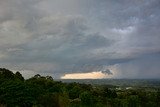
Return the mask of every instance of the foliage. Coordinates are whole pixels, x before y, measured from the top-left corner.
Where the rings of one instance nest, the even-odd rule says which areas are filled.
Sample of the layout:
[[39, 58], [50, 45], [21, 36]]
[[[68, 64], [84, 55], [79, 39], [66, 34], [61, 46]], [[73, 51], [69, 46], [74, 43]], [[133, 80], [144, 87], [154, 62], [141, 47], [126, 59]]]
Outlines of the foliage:
[[92, 105], [93, 103], [93, 98], [91, 93], [86, 91], [82, 93], [81, 92], [80, 97], [82, 104], [87, 105]]
[[4, 68], [0, 68], [0, 107], [158, 107], [159, 104], [160, 106], [160, 90], [148, 91], [144, 89], [140, 89], [120, 90], [116, 90], [116, 87], [112, 87], [107, 85], [92, 85], [88, 84], [72, 83], [63, 83], [59, 81], [54, 81], [54, 79], [50, 76], [42, 76], [38, 74], [26, 80], [23, 77], [18, 71], [14, 74], [13, 72], [9, 70]]

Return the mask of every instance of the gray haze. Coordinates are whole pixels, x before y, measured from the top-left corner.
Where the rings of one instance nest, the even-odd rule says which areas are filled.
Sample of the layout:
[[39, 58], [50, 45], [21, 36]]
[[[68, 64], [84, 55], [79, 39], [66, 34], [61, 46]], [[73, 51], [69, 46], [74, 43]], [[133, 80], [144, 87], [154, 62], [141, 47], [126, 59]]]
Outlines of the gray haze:
[[4, 67], [13, 70], [20, 70], [26, 77], [33, 74], [51, 75], [55, 78], [59, 78], [68, 73], [80, 73], [98, 71], [107, 71], [107, 73], [112, 74], [114, 78], [160, 78], [160, 0], [0, 0], [0, 67]]

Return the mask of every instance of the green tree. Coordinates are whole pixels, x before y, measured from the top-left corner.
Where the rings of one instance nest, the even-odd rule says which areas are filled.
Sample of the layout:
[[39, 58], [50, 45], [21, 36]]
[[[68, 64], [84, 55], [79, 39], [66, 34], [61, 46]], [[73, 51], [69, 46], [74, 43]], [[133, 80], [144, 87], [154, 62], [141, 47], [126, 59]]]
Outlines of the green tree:
[[139, 100], [140, 101], [137, 95], [132, 95], [128, 97], [128, 106], [131, 107], [139, 107], [140, 104]]
[[83, 105], [92, 105], [93, 103], [93, 97], [91, 93], [87, 91], [86, 91], [82, 93], [81, 92], [80, 97], [81, 101]]
[[38, 100], [36, 105], [39, 107], [67, 107], [69, 103], [68, 97], [64, 94], [54, 93], [50, 94], [52, 93], [50, 93], [43, 95], [39, 96]]
[[1, 78], [10, 79], [14, 79], [14, 73], [13, 72], [9, 70], [4, 68], [0, 68], [0, 76]]
[[79, 98], [79, 96], [82, 91], [82, 89], [77, 85], [75, 86], [71, 89], [69, 91], [69, 98], [73, 99], [78, 98]]
[[159, 89], [156, 94], [157, 94], [156, 98], [157, 100], [156, 99], [157, 105], [160, 105], [160, 89]]
[[[1, 83], [0, 90], [0, 101], [4, 103], [5, 104], [7, 104], [7, 107], [13, 107], [17, 106], [24, 107], [31, 107], [33, 103], [33, 102], [35, 99], [35, 97], [33, 97], [34, 93], [30, 90], [29, 89], [23, 82], [17, 81], [8, 81], [4, 82], [2, 85]], [[29, 94], [30, 93], [32, 94]]]
[[21, 73], [17, 71], [15, 74], [15, 79], [20, 79], [18, 80], [24, 81], [24, 79]]
[[111, 90], [106, 87], [104, 87], [103, 94], [104, 97], [112, 98], [116, 98], [117, 96], [117, 94], [115, 90]]

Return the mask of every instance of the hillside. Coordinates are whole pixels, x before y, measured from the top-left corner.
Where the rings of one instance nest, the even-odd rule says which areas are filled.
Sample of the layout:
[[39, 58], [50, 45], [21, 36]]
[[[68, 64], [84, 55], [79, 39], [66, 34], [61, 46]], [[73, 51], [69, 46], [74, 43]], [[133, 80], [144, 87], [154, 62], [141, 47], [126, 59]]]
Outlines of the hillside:
[[154, 91], [147, 91], [142, 88], [143, 89], [137, 89], [117, 90], [115, 87], [117, 86], [107, 85], [95, 85], [78, 83], [72, 82], [74, 83], [64, 83], [60, 81], [56, 81], [50, 76], [42, 76], [38, 74], [26, 80], [23, 77], [19, 72], [13, 73], [13, 72], [9, 70], [4, 68], [0, 68], [0, 107], [157, 107], [160, 103], [160, 91], [158, 88]]

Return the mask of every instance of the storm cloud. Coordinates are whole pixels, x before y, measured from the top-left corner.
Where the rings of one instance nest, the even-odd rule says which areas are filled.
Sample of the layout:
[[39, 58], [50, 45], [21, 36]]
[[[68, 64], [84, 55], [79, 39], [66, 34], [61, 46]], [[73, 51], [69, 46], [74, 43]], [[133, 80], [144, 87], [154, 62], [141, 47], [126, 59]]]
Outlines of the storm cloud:
[[4, 67], [13, 70], [18, 70], [24, 74], [25, 76], [35, 74], [51, 75], [55, 78], [59, 78], [65, 74], [76, 73], [87, 73], [97, 71], [103, 71], [114, 76], [114, 78], [159, 78], [160, 70], [160, 29], [160, 0], [99, 0], [101, 1], [93, 0], [26, 0], [0, 0], [0, 67]]

